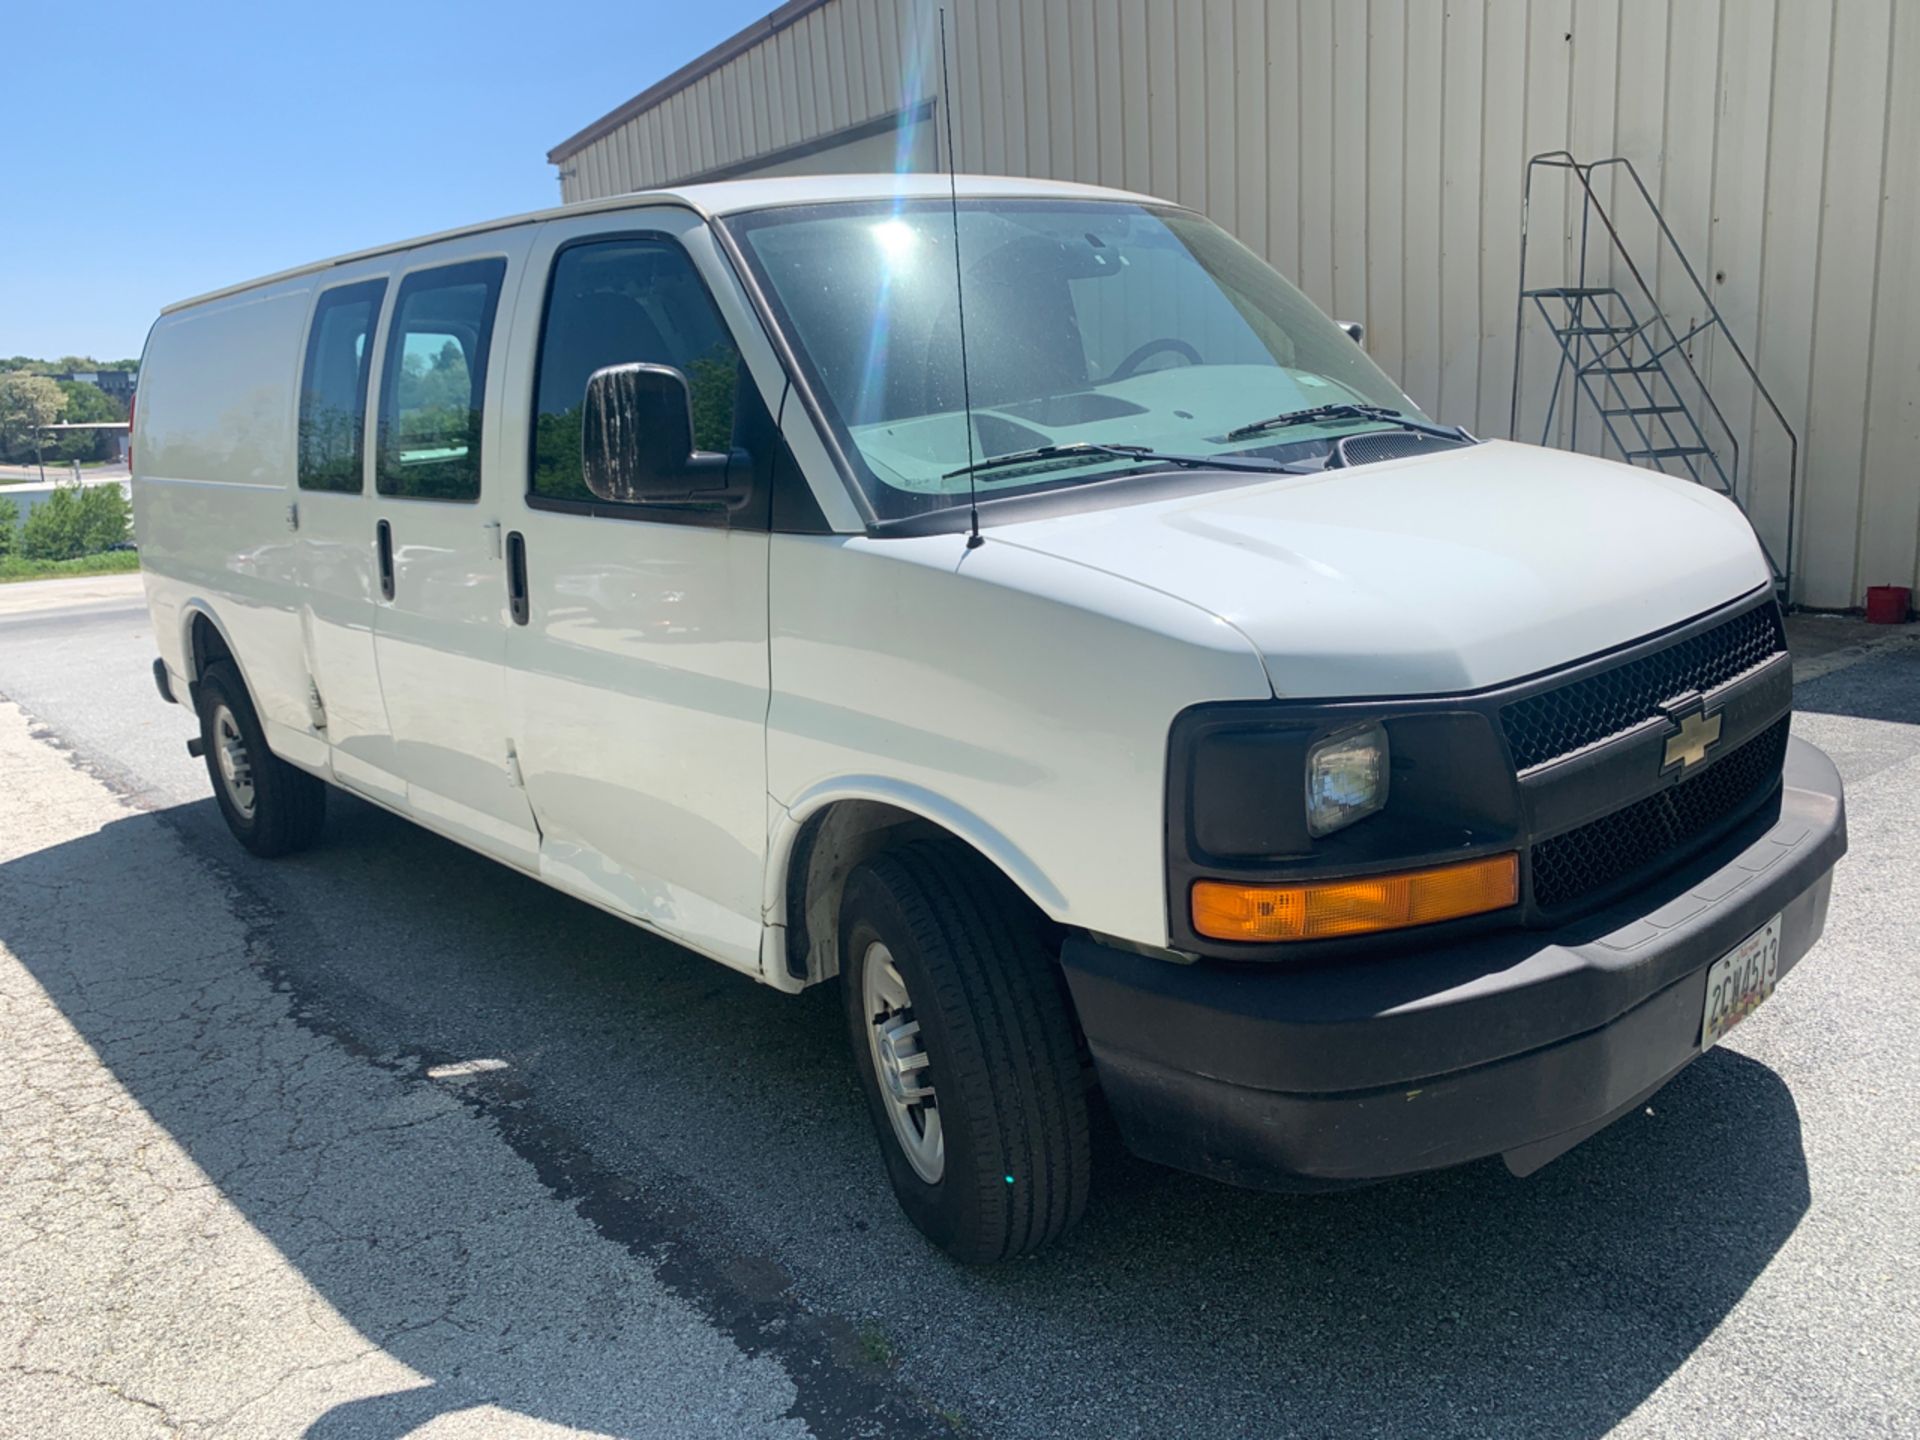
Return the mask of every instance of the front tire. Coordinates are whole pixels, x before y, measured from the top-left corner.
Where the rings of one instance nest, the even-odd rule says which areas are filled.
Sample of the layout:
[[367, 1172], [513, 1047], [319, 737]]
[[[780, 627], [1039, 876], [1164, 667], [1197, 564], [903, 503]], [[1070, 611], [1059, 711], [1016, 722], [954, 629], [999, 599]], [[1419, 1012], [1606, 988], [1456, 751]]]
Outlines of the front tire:
[[223, 659], [208, 666], [196, 687], [203, 750], [215, 796], [229, 829], [246, 849], [266, 859], [304, 850], [316, 840], [324, 821], [326, 788], [322, 781], [271, 754], [249, 694], [234, 665]]
[[1086, 1080], [1063, 977], [1043, 941], [1039, 918], [991, 865], [955, 843], [934, 838], [881, 853], [858, 867], [848, 880], [841, 915], [842, 986], [856, 1063], [896, 1195], [910, 1219], [930, 1240], [964, 1263], [991, 1263], [1034, 1251], [1056, 1240], [1080, 1217], [1087, 1199], [1090, 1165]]

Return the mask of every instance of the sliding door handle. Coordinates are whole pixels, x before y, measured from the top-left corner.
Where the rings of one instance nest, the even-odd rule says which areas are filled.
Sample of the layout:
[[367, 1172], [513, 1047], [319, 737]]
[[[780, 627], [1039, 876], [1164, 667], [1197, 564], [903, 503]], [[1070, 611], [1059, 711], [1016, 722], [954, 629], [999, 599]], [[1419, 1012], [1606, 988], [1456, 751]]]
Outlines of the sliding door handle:
[[382, 519], [377, 522], [376, 538], [379, 578], [382, 596], [385, 600], [392, 601], [395, 595], [395, 584], [391, 526], [387, 520]]
[[526, 626], [530, 619], [530, 608], [526, 562], [526, 549], [523, 535], [517, 531], [508, 533], [506, 540], [507, 585], [511, 615], [514, 624]]

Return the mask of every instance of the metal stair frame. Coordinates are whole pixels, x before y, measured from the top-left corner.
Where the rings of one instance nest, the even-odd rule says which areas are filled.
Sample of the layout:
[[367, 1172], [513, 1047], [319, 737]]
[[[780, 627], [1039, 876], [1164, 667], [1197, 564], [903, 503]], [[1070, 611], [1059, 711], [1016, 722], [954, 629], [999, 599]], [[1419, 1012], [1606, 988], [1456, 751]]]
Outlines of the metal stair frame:
[[[1785, 554], [1778, 561], [1763, 539], [1761, 544], [1783, 598], [1790, 584], [1800, 475], [1799, 438], [1728, 325], [1631, 161], [1621, 155], [1582, 164], [1565, 150], [1531, 156], [1524, 173], [1509, 434], [1518, 435], [1528, 301], [1532, 303], [1561, 348], [1539, 443], [1548, 444], [1565, 403], [1568, 448], [1577, 447], [1582, 397], [1594, 410], [1614, 451], [1629, 463], [1649, 459], [1666, 474], [1664, 461], [1678, 461], [1690, 479], [1721, 491], [1740, 504], [1740, 440], [1685, 347], [1715, 329], [1786, 438], [1788, 464]], [[1617, 221], [1593, 186], [1595, 172], [1624, 172], [1658, 230], [1656, 249], [1664, 241], [1699, 298], [1705, 318], [1679, 333], [1620, 235]], [[1565, 171], [1579, 188], [1580, 220], [1577, 277], [1573, 284], [1529, 288], [1527, 266], [1529, 219], [1537, 171]], [[1589, 282], [1596, 220], [1611, 245], [1612, 263], [1603, 284]], [[1674, 359], [1692, 394], [1697, 395], [1719, 433], [1711, 439], [1668, 366]], [[1618, 281], [1615, 265], [1624, 269], [1646, 304], [1645, 320]], [[1648, 352], [1636, 364], [1632, 358], [1636, 341]], [[1564, 306], [1564, 324], [1550, 307]], [[1617, 337], [1603, 348], [1599, 336]], [[1621, 383], [1630, 376], [1637, 394]], [[1614, 422], [1630, 420], [1630, 432]], [[1627, 323], [1611, 310], [1616, 303]]]

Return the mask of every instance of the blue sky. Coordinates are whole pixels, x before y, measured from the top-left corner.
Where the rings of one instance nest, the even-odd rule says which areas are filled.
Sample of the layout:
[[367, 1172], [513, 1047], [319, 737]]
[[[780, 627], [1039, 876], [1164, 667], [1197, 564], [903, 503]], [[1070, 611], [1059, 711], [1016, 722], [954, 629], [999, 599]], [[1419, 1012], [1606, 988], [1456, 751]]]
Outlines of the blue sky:
[[335, 253], [560, 202], [547, 149], [773, 8], [774, 0], [606, 0], [508, 4], [500, 0], [268, 0], [249, 3], [14, 0], [3, 27], [9, 74], [0, 94], [7, 178], [0, 192], [0, 355], [136, 357], [158, 308], [176, 299]]

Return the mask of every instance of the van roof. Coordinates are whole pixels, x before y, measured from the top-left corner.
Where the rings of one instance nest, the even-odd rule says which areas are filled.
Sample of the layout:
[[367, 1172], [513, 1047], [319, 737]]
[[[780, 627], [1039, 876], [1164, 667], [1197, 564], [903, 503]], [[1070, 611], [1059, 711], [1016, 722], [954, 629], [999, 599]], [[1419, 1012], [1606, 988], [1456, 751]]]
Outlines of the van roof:
[[851, 174], [734, 179], [633, 192], [480, 222], [316, 261], [184, 299], [163, 308], [164, 315], [268, 285], [350, 263], [442, 241], [540, 221], [655, 204], [678, 204], [710, 217], [756, 209], [837, 201], [900, 198], [946, 198], [951, 183], [961, 198], [1071, 198], [1163, 203], [1135, 192], [1070, 182], [1005, 176], [960, 175], [952, 179], [941, 173]]

